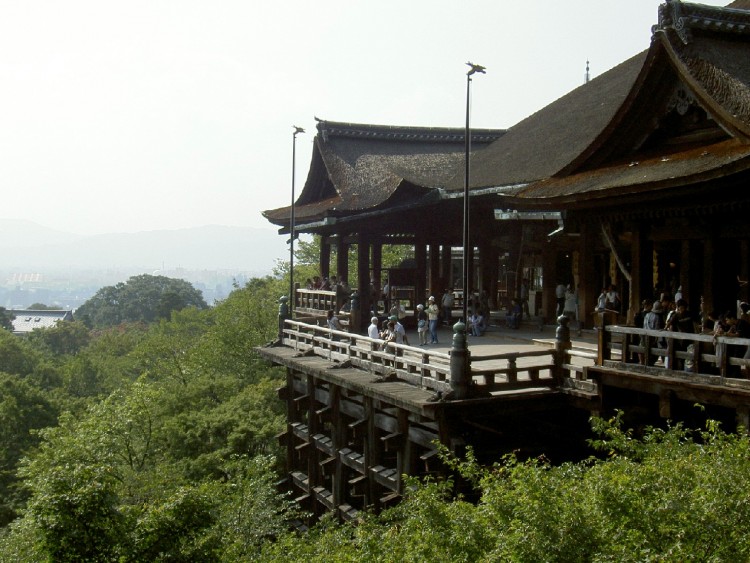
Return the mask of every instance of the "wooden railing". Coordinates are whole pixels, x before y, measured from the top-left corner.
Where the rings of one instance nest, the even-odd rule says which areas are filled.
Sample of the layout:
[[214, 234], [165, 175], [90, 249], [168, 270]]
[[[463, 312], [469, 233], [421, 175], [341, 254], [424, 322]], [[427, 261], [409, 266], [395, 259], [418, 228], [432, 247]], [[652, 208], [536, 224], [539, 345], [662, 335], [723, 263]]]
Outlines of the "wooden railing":
[[285, 320], [283, 335], [284, 344], [302, 352], [312, 351], [316, 355], [341, 363], [349, 361], [351, 365], [369, 372], [386, 377], [396, 376], [400, 379], [423, 388], [433, 389], [442, 393], [450, 391], [450, 354], [401, 344], [389, 343], [362, 335], [343, 331], [337, 331], [304, 322]]
[[695, 334], [611, 325], [599, 330], [599, 336], [597, 364], [602, 365], [620, 364], [631, 369], [637, 368], [645, 370], [657, 369], [668, 372], [678, 373], [682, 376], [692, 374], [717, 378], [715, 383], [723, 383], [726, 377], [734, 380], [748, 379], [744, 374], [746, 369], [750, 369], [750, 360], [743, 358], [750, 345], [750, 339], [731, 336], [716, 336], [708, 334]]
[[308, 311], [312, 312], [327, 311], [336, 308], [336, 292], [328, 290], [297, 289], [295, 293], [295, 301], [293, 305], [293, 310], [298, 311]]
[[[444, 393], [451, 390], [451, 354], [444, 352], [384, 341], [353, 333], [333, 330], [310, 323], [291, 320], [285, 320], [283, 331], [283, 343], [303, 353], [310, 352], [338, 363], [350, 362], [352, 366], [384, 377], [394, 377], [414, 385]], [[580, 357], [592, 364], [596, 354], [579, 352], [566, 349], [561, 353], [553, 349], [542, 349], [533, 351], [478, 355], [470, 356], [470, 374], [472, 382], [472, 393], [491, 393], [496, 391], [537, 387], [556, 387], [562, 378], [582, 379], [583, 366], [573, 364], [572, 357]], [[560, 354], [559, 362], [555, 359]]]
[[342, 312], [338, 311], [336, 292], [329, 290], [319, 290], [301, 289], [296, 289], [293, 307], [294, 315], [298, 320], [320, 324], [326, 324], [327, 313], [330, 309], [336, 311], [338, 317], [342, 325], [347, 326], [350, 320], [350, 314], [347, 312]]

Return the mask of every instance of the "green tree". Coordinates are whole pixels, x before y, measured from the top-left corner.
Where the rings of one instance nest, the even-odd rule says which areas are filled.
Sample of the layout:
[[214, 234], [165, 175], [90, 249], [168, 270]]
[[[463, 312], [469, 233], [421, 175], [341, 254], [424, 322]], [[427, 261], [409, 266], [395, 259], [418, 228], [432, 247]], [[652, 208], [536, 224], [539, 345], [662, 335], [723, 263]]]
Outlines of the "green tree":
[[160, 319], [168, 319], [171, 313], [188, 307], [203, 309], [208, 308], [200, 291], [184, 280], [170, 278], [163, 276], [144, 275], [130, 277], [127, 282], [105, 287], [101, 289], [90, 299], [79, 308], [76, 314], [87, 326], [99, 328], [117, 325], [121, 323], [141, 322], [150, 323]]
[[10, 331], [14, 330], [12, 322], [16, 317], [9, 311], [3, 307], [0, 307], [0, 328]]
[[30, 334], [29, 338], [32, 343], [38, 343], [55, 355], [61, 356], [66, 355], [75, 355], [90, 342], [90, 337], [89, 329], [80, 321], [69, 322], [65, 321], [58, 321], [54, 327], [40, 329], [36, 329]]
[[0, 371], [21, 376], [26, 376], [32, 373], [39, 360], [39, 353], [32, 348], [29, 343], [23, 339], [13, 335], [9, 331], [0, 330]]
[[31, 431], [52, 426], [56, 421], [57, 414], [56, 410], [44, 394], [24, 380], [8, 374], [0, 372], [0, 527], [7, 525], [16, 515], [17, 510], [21, 507], [24, 496], [18, 487], [15, 473], [17, 465], [22, 456], [38, 443], [39, 437]]
[[36, 302], [26, 308], [28, 310], [57, 310], [61, 309], [59, 307], [51, 306], [42, 303]]

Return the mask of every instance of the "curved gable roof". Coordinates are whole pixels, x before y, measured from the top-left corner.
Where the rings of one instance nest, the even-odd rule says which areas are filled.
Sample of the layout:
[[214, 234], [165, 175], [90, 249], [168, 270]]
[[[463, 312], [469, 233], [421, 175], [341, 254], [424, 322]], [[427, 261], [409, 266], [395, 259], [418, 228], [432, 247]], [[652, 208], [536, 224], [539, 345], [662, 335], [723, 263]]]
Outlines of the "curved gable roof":
[[[526, 183], [552, 176], [569, 164], [589, 146], [609, 123], [631, 90], [645, 59], [646, 52], [642, 52], [566, 95], [510, 128], [504, 136], [471, 159], [471, 187], [490, 187]], [[449, 188], [457, 190], [463, 187], [457, 177]]]
[[[743, 9], [716, 8], [674, 1], [662, 6], [650, 49], [560, 99], [509, 130], [507, 134], [472, 160], [472, 186], [517, 186], [505, 193], [531, 203], [580, 205], [583, 199], [643, 191], [733, 173], [749, 167], [750, 143], [750, 12]], [[676, 90], [683, 87], [705, 113], [708, 129], [704, 129], [698, 142], [663, 145], [643, 144], [668, 109]], [[744, 0], [732, 6], [748, 5], [750, 1]]]
[[[345, 214], [373, 209], [384, 204], [394, 197], [402, 201], [409, 196], [405, 192], [410, 190], [416, 198], [422, 197], [427, 189], [421, 186], [437, 187], [446, 183], [464, 157], [464, 129], [390, 126], [333, 122], [319, 120], [312, 163], [306, 183], [295, 206], [295, 216], [302, 220], [320, 219], [327, 214]], [[472, 144], [483, 146], [501, 137], [505, 130], [493, 129], [472, 129]], [[289, 222], [290, 207], [263, 212], [265, 217], [280, 226]]]

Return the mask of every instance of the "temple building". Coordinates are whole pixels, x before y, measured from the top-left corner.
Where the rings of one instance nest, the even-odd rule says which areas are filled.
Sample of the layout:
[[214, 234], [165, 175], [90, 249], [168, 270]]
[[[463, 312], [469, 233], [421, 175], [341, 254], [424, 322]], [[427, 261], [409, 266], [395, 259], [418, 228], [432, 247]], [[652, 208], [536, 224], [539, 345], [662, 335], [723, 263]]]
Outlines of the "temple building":
[[307, 181], [294, 206], [264, 212], [286, 234], [292, 229], [321, 236], [320, 275], [330, 274], [332, 249], [336, 248], [336, 274], [348, 278], [348, 247], [357, 247], [357, 291], [348, 332], [306, 321], [299, 312], [321, 297], [294, 297], [291, 320], [282, 298], [278, 342], [258, 350], [261, 357], [287, 368], [287, 383], [278, 391], [287, 408], [287, 429], [280, 438], [286, 449], [286, 485], [314, 516], [331, 510], [342, 519], [354, 519], [364, 509], [378, 510], [397, 502], [406, 489], [403, 475], [424, 476], [443, 472], [439, 446], [459, 455], [469, 447], [488, 462], [507, 452], [524, 450], [527, 457], [556, 450], [563, 460], [581, 441], [590, 416], [630, 407], [649, 424], [656, 419], [684, 420], [696, 416], [695, 403], [707, 406], [698, 416], [718, 417], [727, 428], [750, 428], [750, 338], [723, 334], [692, 334], [628, 327], [641, 300], [680, 292], [698, 312], [733, 310], [747, 298], [750, 275], [750, 235], [747, 228], [750, 192], [750, 0], [738, 0], [723, 9], [671, 0], [660, 6], [649, 48], [506, 130], [472, 130], [469, 193], [468, 290], [488, 293], [493, 306], [518, 293], [526, 279], [541, 317], [554, 320], [558, 284], [577, 287], [580, 314], [586, 327], [605, 316], [594, 312], [601, 288], [615, 284], [623, 300], [616, 326], [599, 326], [596, 359], [572, 350], [567, 316], [559, 316], [554, 349], [486, 354], [468, 344], [464, 325], [456, 323], [450, 352], [393, 344], [367, 337], [372, 283], [382, 282], [382, 245], [401, 244], [414, 248], [414, 265], [398, 272], [398, 284], [410, 286], [416, 303], [455, 285], [454, 254], [464, 244], [465, 131], [459, 129], [396, 127], [319, 121]]
[[[554, 319], [555, 287], [560, 283], [575, 285], [587, 327], [602, 287], [616, 284], [623, 301], [622, 316], [627, 320], [641, 301], [681, 289], [695, 310], [702, 297], [707, 308], [722, 312], [747, 297], [744, 283], [750, 274], [750, 251], [745, 225], [750, 141], [750, 1], [739, 0], [723, 8], [672, 1], [661, 5], [649, 48], [554, 102], [507, 130], [472, 130], [470, 193], [470, 290], [487, 291], [495, 307], [501, 297], [498, 290], [509, 278], [516, 294], [525, 278], [539, 294], [539, 314]], [[319, 121], [308, 178], [295, 206], [297, 231], [322, 235], [321, 274], [328, 274], [331, 248], [357, 247], [359, 295], [368, 296], [370, 280], [380, 281], [380, 253], [383, 244], [406, 244], [414, 247], [416, 267], [412, 277], [418, 301], [455, 284], [450, 271], [451, 249], [461, 248], [464, 170], [463, 129], [392, 127]], [[284, 232], [289, 232], [290, 207], [266, 211], [264, 215]], [[359, 300], [361, 330], [366, 326], [370, 305], [365, 298]], [[346, 277], [346, 252], [338, 252], [337, 273]]]

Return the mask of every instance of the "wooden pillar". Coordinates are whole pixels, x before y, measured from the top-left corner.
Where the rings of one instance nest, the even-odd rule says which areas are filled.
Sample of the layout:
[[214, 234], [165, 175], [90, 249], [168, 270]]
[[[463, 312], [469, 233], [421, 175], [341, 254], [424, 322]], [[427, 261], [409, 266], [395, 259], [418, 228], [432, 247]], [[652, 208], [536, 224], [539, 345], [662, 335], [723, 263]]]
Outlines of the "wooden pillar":
[[370, 242], [366, 235], [359, 232], [357, 246], [357, 270], [358, 274], [359, 316], [356, 323], [358, 325], [351, 328], [352, 332], [356, 332], [365, 334], [369, 324], [371, 301], [369, 274]]
[[703, 243], [703, 248], [704, 280], [703, 287], [704, 309], [705, 313], [711, 313], [714, 309], [715, 305], [714, 294], [714, 288], [715, 286], [714, 279], [716, 275], [714, 261], [714, 249], [715, 241], [713, 236], [705, 239]]
[[415, 283], [415, 294], [413, 306], [416, 313], [416, 305], [420, 303], [424, 303], [426, 299], [427, 271], [427, 248], [424, 241], [415, 241], [415, 260], [417, 269], [417, 273]]
[[690, 255], [691, 241], [685, 239], [681, 241], [680, 259], [679, 285], [682, 289], [682, 293], [684, 297], [689, 299], [692, 294], [690, 281], [691, 263]]
[[345, 241], [343, 235], [338, 237], [337, 241], [336, 260], [336, 273], [340, 281], [343, 279], [348, 280], [349, 275], [348, 270], [349, 265], [348, 260], [348, 252], [349, 246]]
[[598, 296], [601, 289], [600, 284], [600, 280], [595, 279], [594, 270], [594, 259], [593, 238], [590, 225], [587, 223], [582, 223], [578, 246], [579, 256], [580, 285], [578, 289], [579, 307], [579, 319], [583, 326], [592, 327], [594, 318], [592, 313], [595, 309]]
[[320, 262], [319, 266], [321, 278], [330, 277], [330, 261], [331, 245], [328, 237], [322, 236], [320, 240]]
[[[521, 249], [521, 232], [522, 226], [520, 222], [509, 222], [508, 227], [509, 238], [508, 261], [516, 274], [513, 288], [508, 287], [508, 297], [512, 298], [520, 295], [520, 290], [523, 277], [523, 261], [520, 253]], [[533, 280], [529, 280], [530, 285]]]
[[295, 407], [294, 384], [294, 375], [291, 368], [287, 368], [286, 373], [286, 405], [287, 417], [286, 434], [285, 438], [286, 442], [286, 473], [289, 474], [296, 468], [294, 463], [295, 459], [294, 436], [291, 424], [295, 422], [299, 422], [300, 417]]
[[331, 408], [331, 422], [334, 427], [332, 435], [332, 446], [336, 458], [333, 479], [332, 493], [334, 506], [337, 507], [344, 503], [346, 498], [346, 486], [345, 482], [347, 469], [342, 462], [339, 453], [347, 444], [347, 427], [340, 411], [340, 405], [342, 397], [341, 388], [338, 386], [332, 386], [329, 401], [329, 405]]
[[372, 255], [371, 259], [372, 263], [372, 273], [371, 275], [372, 279], [375, 283], [375, 287], [379, 292], [382, 288], [382, 243], [378, 241], [373, 243], [372, 244]]
[[538, 315], [549, 321], [555, 321], [557, 304], [556, 295], [556, 286], [562, 281], [557, 270], [556, 251], [556, 247], [550, 243], [546, 243], [542, 248], [542, 271], [543, 279], [541, 315], [537, 312]]
[[490, 304], [490, 309], [498, 308], [497, 297], [497, 290], [499, 279], [499, 248], [495, 246], [490, 246], [490, 252], [488, 258], [489, 263], [485, 263], [484, 266], [489, 270], [488, 287], [485, 288], [488, 292]]
[[468, 260], [469, 267], [468, 272], [468, 287], [463, 288], [465, 298], [470, 295], [472, 291], [476, 290], [476, 282], [475, 269], [476, 265], [475, 256], [475, 249], [472, 245], [468, 249], [469, 255], [463, 259]]
[[440, 277], [443, 287], [434, 288], [433, 293], [438, 300], [440, 296], [446, 288], [453, 287], [454, 280], [452, 278], [452, 269], [451, 265], [452, 255], [452, 247], [448, 244], [443, 244], [441, 252], [441, 269]]
[[[740, 279], [747, 282], [750, 278], [750, 244], [748, 239], [741, 239], [739, 242], [739, 255]], [[748, 287], [748, 283], [740, 286], [739, 295], [739, 299], [742, 301], [750, 301], [750, 290]]]
[[[323, 485], [322, 476], [320, 471], [318, 450], [314, 445], [312, 437], [319, 432], [319, 427], [318, 420], [315, 414], [315, 406], [316, 402], [315, 395], [315, 380], [313, 376], [307, 376], [307, 424], [308, 428], [307, 441], [307, 446], [304, 451], [308, 461], [307, 466], [308, 483], [311, 491], [315, 487]], [[317, 502], [312, 502], [316, 512], [319, 512], [319, 507]]]
[[477, 290], [486, 291], [491, 299], [491, 295], [493, 268], [494, 263], [494, 272], [496, 273], [498, 260], [496, 254], [491, 244], [491, 240], [487, 237], [479, 246], [479, 266], [480, 278]]
[[632, 230], [631, 237], [631, 298], [629, 306], [628, 319], [631, 322], [636, 313], [640, 310], [642, 301], [647, 300], [652, 301], [651, 297], [652, 291], [651, 287], [652, 271], [652, 254], [651, 247], [646, 238], [646, 234], [641, 224], [635, 224]]
[[366, 504], [370, 506], [377, 506], [378, 498], [377, 492], [378, 486], [371, 474], [371, 469], [380, 463], [380, 443], [377, 426], [375, 424], [375, 417], [376, 415], [373, 397], [363, 396], [364, 417], [366, 421], [366, 432], [364, 440], [365, 475], [367, 476], [367, 493]]
[[429, 267], [430, 273], [428, 292], [436, 297], [440, 294], [439, 284], [440, 274], [440, 244], [431, 243], [429, 249]]
[[413, 475], [411, 440], [409, 440], [409, 426], [408, 411], [399, 408], [398, 415], [398, 431], [402, 438], [402, 442], [397, 455], [398, 481], [398, 493], [403, 495], [403, 475]]

